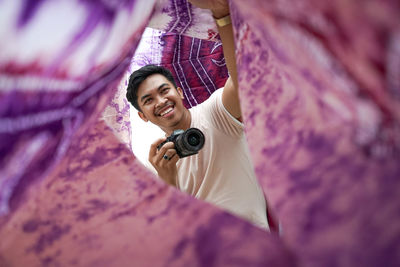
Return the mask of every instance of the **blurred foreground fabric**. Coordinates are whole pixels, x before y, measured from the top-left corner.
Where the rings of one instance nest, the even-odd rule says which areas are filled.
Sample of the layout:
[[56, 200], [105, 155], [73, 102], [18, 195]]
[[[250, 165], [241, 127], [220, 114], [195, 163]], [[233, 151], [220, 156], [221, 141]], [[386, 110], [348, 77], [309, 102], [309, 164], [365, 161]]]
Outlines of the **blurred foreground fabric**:
[[[241, 101], [247, 136], [257, 175], [266, 195], [270, 208], [282, 224], [283, 236], [265, 232], [206, 203], [194, 199], [164, 184], [145, 168], [132, 153], [130, 137], [136, 129], [130, 127], [129, 106], [124, 98], [127, 78], [132, 69], [147, 63], [157, 63], [170, 68], [185, 92], [185, 106], [190, 107], [202, 102], [217, 88], [222, 86], [227, 76], [220, 43], [210, 14], [181, 0], [108, 2], [104, 1], [0, 1], [0, 266], [399, 266], [400, 259], [400, 2], [369, 0], [364, 2], [303, 0], [291, 1], [231, 0], [231, 14], [235, 32]], [[148, 49], [135, 51], [146, 25], [155, 28], [154, 35], [147, 35]]]

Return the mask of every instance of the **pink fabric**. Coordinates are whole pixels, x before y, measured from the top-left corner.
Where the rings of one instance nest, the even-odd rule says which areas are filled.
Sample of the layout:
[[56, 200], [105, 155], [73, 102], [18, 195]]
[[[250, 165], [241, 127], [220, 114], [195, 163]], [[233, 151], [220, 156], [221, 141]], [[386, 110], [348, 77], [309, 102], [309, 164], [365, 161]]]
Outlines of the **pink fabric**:
[[274, 212], [282, 223], [284, 238], [288, 245], [299, 257], [299, 263], [305, 266], [395, 266], [399, 263], [400, 233], [398, 229], [400, 201], [399, 128], [399, 88], [400, 75], [388, 75], [398, 73], [400, 58], [398, 45], [394, 44], [399, 35], [399, 5], [389, 1], [384, 4], [371, 1], [362, 5], [339, 1], [327, 4], [317, 1], [303, 1], [295, 3], [287, 1], [235, 1], [233, 14], [237, 40], [241, 96], [248, 139], [258, 175]]
[[[154, 3], [150, 1], [125, 1], [118, 5], [97, 1], [61, 1], [55, 5], [44, 1], [4, 1], [0, 3], [0, 18], [5, 29], [0, 32], [0, 182], [0, 266], [296, 266], [395, 266], [399, 264], [400, 155], [399, 99], [400, 89], [400, 7], [398, 1], [369, 0], [364, 2], [303, 0], [299, 1], [232, 0], [232, 17], [235, 31], [243, 116], [255, 168], [272, 210], [283, 224], [282, 238], [266, 233], [205, 203], [198, 201], [163, 184], [141, 166], [126, 146], [129, 134], [127, 103], [116, 100], [101, 114], [117, 92], [122, 95], [130, 61]], [[172, 50], [200, 44], [196, 36], [209, 39], [210, 27], [194, 17], [209, 19], [209, 13], [193, 10], [184, 0], [163, 1], [168, 8], [158, 8], [153, 15], [153, 20], [160, 12], [172, 18], [167, 26], [161, 23], [159, 27], [176, 35], [162, 35], [174, 41], [165, 44], [162, 60], [191, 67], [190, 61], [173, 61]], [[202, 101], [208, 94], [207, 86], [225, 81], [226, 75], [220, 54], [212, 54], [202, 62], [214, 71], [208, 81], [204, 80], [204, 73], [194, 74], [196, 67], [186, 73], [198, 87], [186, 104]], [[215, 44], [201, 41], [201, 49], [206, 54], [213, 50]]]
[[290, 266], [294, 261], [277, 236], [273, 236], [215, 208], [181, 193], [155, 179], [152, 174], [145, 170], [103, 122], [99, 122], [88, 131], [77, 135], [64, 159], [55, 170], [40, 186], [32, 187], [30, 199], [16, 211], [2, 230], [0, 266], [50, 266], [54, 265], [71, 266], [190, 266], [239, 266], [243, 264], [253, 266]]

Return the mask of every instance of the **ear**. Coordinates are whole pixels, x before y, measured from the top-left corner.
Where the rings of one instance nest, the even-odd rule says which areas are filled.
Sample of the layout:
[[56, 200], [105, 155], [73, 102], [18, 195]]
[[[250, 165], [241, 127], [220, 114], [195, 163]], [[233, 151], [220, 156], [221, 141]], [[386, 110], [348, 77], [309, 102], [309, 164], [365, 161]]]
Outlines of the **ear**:
[[143, 112], [138, 112], [139, 117], [143, 120], [143, 121], [148, 122], [148, 120], [144, 114]]
[[183, 90], [179, 87], [177, 87], [178, 94], [180, 95], [181, 99], [184, 99]]

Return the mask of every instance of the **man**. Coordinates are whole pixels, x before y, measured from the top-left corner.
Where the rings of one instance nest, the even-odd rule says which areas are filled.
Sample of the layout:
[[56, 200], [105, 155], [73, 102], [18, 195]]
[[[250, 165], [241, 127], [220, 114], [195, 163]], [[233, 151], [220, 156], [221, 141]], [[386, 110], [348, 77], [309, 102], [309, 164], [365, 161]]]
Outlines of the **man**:
[[241, 114], [238, 92], [238, 87], [232, 27], [229, 15], [229, 7], [226, 1], [200, 1], [199, 7], [210, 8], [217, 23], [223, 46], [224, 53], [230, 75], [223, 89], [218, 90], [206, 101], [190, 110], [186, 109], [183, 105], [183, 93], [181, 88], [177, 87], [171, 73], [162, 67], [151, 65], [146, 66], [132, 73], [128, 86], [127, 98], [138, 111], [140, 118], [145, 121], [149, 121], [158, 126], [169, 136], [174, 130], [181, 129], [185, 130], [191, 127], [199, 128], [204, 134], [206, 139], [204, 147], [198, 154], [180, 159], [177, 154], [172, 142], [165, 143], [158, 151], [157, 146], [167, 139], [162, 138], [154, 142], [150, 147], [149, 160], [161, 178], [166, 182], [200, 199], [207, 201], [250, 221], [263, 228], [269, 229], [266, 214], [266, 205], [264, 196], [255, 176], [244, 134], [244, 127], [240, 120]]

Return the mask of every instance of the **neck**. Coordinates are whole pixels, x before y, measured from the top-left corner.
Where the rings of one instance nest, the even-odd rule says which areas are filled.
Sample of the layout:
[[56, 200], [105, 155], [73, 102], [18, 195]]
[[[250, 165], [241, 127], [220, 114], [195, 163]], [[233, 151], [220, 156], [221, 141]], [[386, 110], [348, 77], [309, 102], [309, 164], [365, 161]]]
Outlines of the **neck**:
[[188, 130], [186, 129], [190, 128], [191, 122], [191, 115], [189, 110], [185, 108], [184, 111], [182, 118], [177, 124], [170, 127], [161, 127], [161, 129], [165, 132], [167, 136], [171, 135], [174, 130], [182, 129], [183, 130]]

